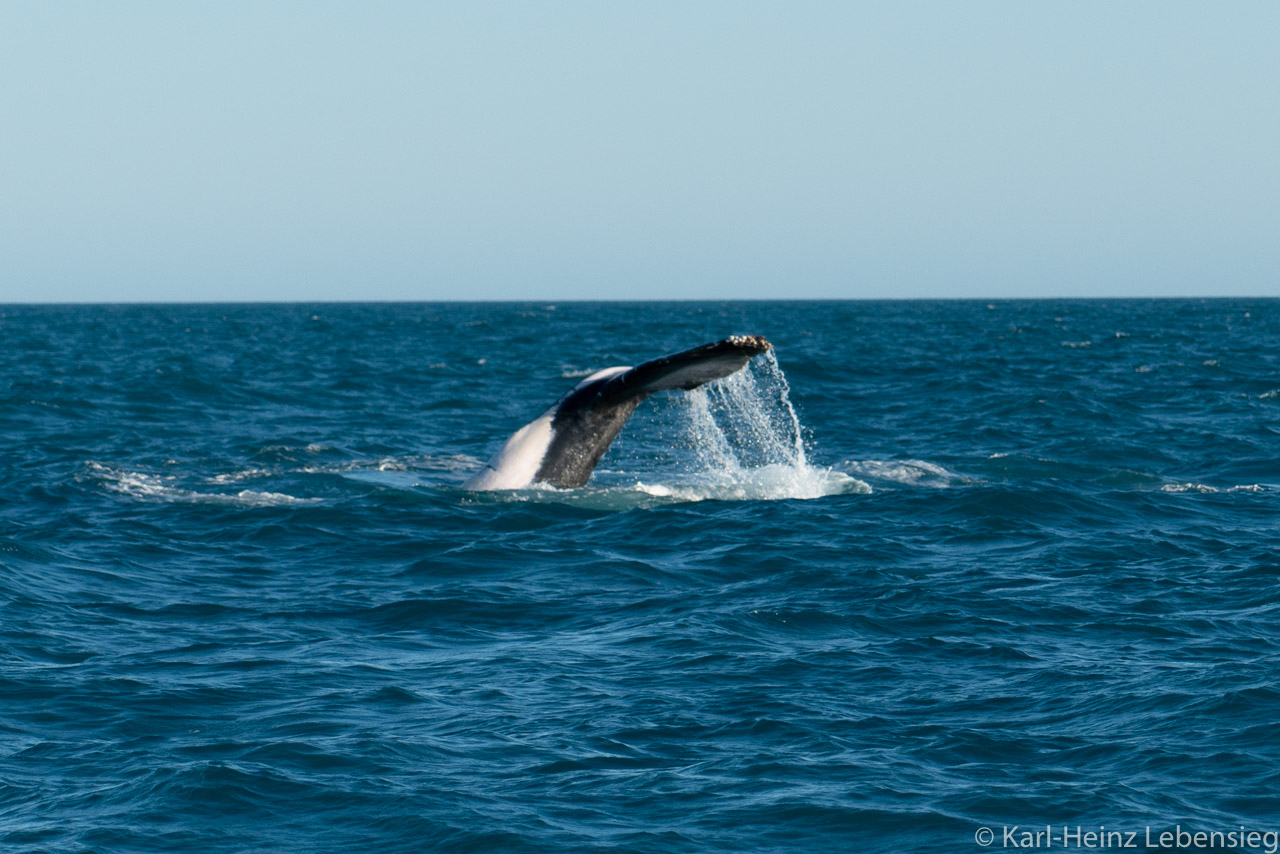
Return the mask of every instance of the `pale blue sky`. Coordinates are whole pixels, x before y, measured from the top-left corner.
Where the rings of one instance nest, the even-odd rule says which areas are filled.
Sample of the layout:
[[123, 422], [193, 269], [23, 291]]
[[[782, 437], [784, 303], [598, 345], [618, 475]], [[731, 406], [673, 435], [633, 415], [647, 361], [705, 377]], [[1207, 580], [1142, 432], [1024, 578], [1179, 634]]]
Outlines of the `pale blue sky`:
[[1280, 3], [1272, 2], [713, 2], [91, 2], [4, 1], [0, 13], [0, 301], [689, 298], [1179, 295], [1280, 295]]

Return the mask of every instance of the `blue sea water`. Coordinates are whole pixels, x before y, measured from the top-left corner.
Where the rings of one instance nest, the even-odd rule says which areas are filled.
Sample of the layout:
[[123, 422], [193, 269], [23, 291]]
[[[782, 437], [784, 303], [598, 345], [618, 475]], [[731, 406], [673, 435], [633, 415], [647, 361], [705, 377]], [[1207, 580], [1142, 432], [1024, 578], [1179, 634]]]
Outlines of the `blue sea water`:
[[[982, 827], [1006, 850], [1005, 827], [1134, 831], [1280, 831], [1280, 429], [1280, 300], [0, 306], [0, 850], [7, 852], [717, 852], [980, 851]], [[707, 392], [661, 394], [644, 403], [584, 490], [470, 493], [460, 486], [502, 442], [588, 372], [676, 351], [734, 333], [766, 334], [777, 353]]]

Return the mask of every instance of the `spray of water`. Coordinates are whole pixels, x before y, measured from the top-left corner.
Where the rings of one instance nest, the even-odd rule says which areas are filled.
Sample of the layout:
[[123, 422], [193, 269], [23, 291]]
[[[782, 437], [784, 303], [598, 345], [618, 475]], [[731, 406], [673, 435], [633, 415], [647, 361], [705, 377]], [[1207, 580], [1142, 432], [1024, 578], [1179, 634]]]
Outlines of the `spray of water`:
[[791, 400], [788, 382], [771, 350], [756, 359], [745, 369], [680, 397], [684, 424], [683, 442], [689, 454], [685, 472], [673, 485], [639, 487], [651, 494], [688, 498], [751, 499], [814, 498], [837, 493], [867, 491], [866, 485], [846, 474], [812, 466], [808, 461], [803, 428]]

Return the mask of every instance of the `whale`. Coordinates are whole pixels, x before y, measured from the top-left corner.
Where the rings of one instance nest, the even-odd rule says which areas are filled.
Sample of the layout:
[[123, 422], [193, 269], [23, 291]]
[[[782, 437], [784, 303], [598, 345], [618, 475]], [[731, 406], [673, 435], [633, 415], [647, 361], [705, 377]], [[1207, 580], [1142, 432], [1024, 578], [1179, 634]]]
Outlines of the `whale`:
[[511, 490], [542, 484], [565, 489], [585, 486], [599, 461], [640, 402], [656, 392], [667, 390], [692, 390], [704, 384], [728, 376], [743, 368], [754, 357], [773, 347], [764, 337], [753, 335], [734, 336], [648, 361], [634, 367], [620, 366], [600, 370], [583, 379], [537, 418], [514, 433], [484, 467], [462, 485], [469, 491]]

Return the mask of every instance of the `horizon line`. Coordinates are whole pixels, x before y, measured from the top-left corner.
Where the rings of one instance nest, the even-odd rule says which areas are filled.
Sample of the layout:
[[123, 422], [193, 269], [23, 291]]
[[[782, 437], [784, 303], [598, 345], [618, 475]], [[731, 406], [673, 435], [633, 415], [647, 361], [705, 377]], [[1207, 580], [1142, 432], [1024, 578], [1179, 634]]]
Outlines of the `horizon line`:
[[0, 308], [16, 307], [95, 306], [244, 306], [331, 305], [417, 305], [430, 304], [449, 305], [552, 304], [703, 303], [819, 303], [855, 302], [874, 303], [903, 302], [983, 302], [987, 303], [1093, 301], [1176, 301], [1280, 300], [1280, 295], [1235, 294], [1231, 295], [1094, 296], [974, 297], [813, 297], [785, 298], [765, 297], [624, 299], [548, 298], [406, 299], [172, 300], [116, 300], [16, 301], [0, 302]]

